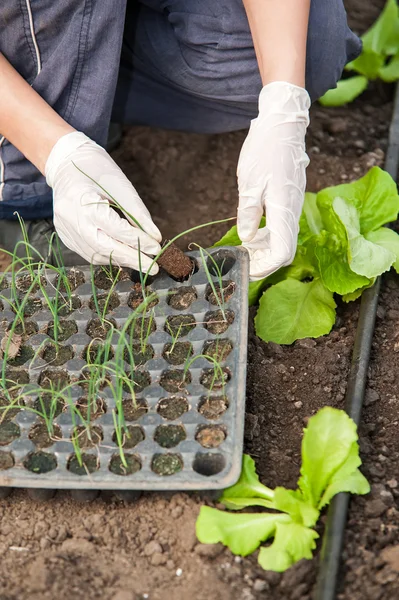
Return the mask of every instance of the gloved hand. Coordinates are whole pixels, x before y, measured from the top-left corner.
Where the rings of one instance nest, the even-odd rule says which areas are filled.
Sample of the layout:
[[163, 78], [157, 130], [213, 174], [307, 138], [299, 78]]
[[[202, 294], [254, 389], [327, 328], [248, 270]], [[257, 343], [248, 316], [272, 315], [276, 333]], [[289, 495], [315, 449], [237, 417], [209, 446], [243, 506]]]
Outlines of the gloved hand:
[[[51, 151], [45, 166], [45, 174], [48, 185], [53, 188], [54, 226], [59, 236], [66, 246], [93, 264], [109, 264], [110, 258], [113, 264], [138, 270], [141, 262], [141, 270], [147, 272], [153, 260], [149, 257], [157, 254], [160, 250], [161, 234], [153, 222], [147, 209], [132, 185], [106, 151], [81, 132], [72, 132], [60, 138]], [[110, 194], [124, 210], [127, 220], [123, 219], [109, 206], [112, 199], [108, 197], [106, 191]], [[151, 274], [158, 273], [158, 267], [155, 263], [151, 270]], [[134, 220], [130, 218], [127, 212], [133, 216]], [[96, 183], [100, 185], [106, 192], [101, 189]], [[144, 230], [138, 227], [138, 222]], [[92, 181], [85, 174], [89, 175]]]
[[[238, 219], [238, 234], [250, 255], [250, 279], [256, 280], [266, 277], [281, 267], [290, 264], [295, 255], [299, 228], [299, 220], [302, 210], [306, 181], [306, 168], [309, 162], [305, 149], [305, 135], [309, 120], [310, 99], [306, 89], [284, 82], [273, 82], [263, 87], [259, 99], [259, 116], [251, 122], [250, 129], [241, 151], [237, 169], [239, 196]], [[266, 214], [266, 227], [258, 230], [262, 214]]]

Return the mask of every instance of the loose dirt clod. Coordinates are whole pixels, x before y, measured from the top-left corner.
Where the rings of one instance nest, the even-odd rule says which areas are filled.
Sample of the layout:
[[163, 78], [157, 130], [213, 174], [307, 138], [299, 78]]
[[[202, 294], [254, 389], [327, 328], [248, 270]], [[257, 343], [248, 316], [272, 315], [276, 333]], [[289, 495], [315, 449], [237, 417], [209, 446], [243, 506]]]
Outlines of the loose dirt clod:
[[174, 420], [180, 417], [189, 410], [189, 406], [188, 402], [186, 398], [182, 396], [170, 396], [170, 397], [161, 399], [158, 404], [157, 408], [157, 412], [164, 418], [168, 420]]
[[233, 311], [229, 310], [225, 310], [223, 315], [222, 310], [217, 310], [206, 313], [205, 318], [205, 326], [207, 330], [211, 333], [215, 335], [219, 335], [225, 332], [234, 321], [235, 315]]
[[104, 340], [107, 336], [112, 327], [117, 328], [116, 320], [112, 319], [103, 320], [99, 318], [92, 318], [88, 323], [86, 328], [86, 332], [90, 337], [94, 338], [98, 338]]
[[[58, 322], [57, 333], [57, 341], [62, 342], [67, 340], [68, 338], [77, 333], [78, 329], [76, 322], [73, 320], [60, 319]], [[55, 332], [54, 321], [52, 320], [48, 322], [47, 330], [47, 334], [50, 338], [55, 339]]]
[[74, 428], [72, 435], [78, 444], [80, 448], [88, 449], [99, 445], [103, 439], [103, 433], [102, 428], [96, 425], [91, 425], [87, 428], [85, 425], [81, 425]]
[[209, 426], [202, 426], [197, 432], [195, 438], [204, 448], [215, 448], [219, 446], [224, 441], [226, 437], [226, 433], [222, 427], [217, 425], [213, 425]]
[[177, 369], [173, 370], [164, 371], [161, 375], [159, 384], [167, 391], [172, 393], [176, 393], [180, 391], [185, 388], [185, 386], [191, 382], [191, 375], [189, 371], [185, 372], [181, 369]]
[[189, 342], [177, 342], [174, 344], [169, 343], [164, 346], [162, 354], [163, 358], [169, 363], [173, 365], [180, 365], [185, 363], [187, 359], [191, 357], [194, 353], [192, 344]]
[[68, 345], [68, 346], [49, 344], [44, 349], [42, 353], [42, 357], [45, 362], [54, 366], [60, 366], [64, 364], [68, 361], [72, 359], [74, 355], [72, 346]]
[[124, 418], [128, 421], [135, 421], [139, 419], [143, 416], [148, 412], [148, 407], [147, 403], [144, 399], [140, 398], [133, 400], [130, 398], [125, 398], [122, 402], [122, 407]]
[[122, 460], [119, 454], [114, 454], [111, 459], [109, 466], [109, 470], [114, 474], [124, 476], [131, 475], [137, 472], [141, 469], [141, 463], [137, 456], [127, 454], [124, 455], [127, 466], [123, 465]]
[[10, 452], [0, 452], [0, 471], [8, 469], [13, 467], [15, 462], [13, 456]]
[[156, 429], [154, 435], [154, 439], [161, 447], [166, 448], [171, 448], [176, 446], [182, 441], [186, 439], [186, 433], [185, 428], [181, 425], [159, 425]]
[[143, 295], [142, 285], [138, 282], [133, 284], [133, 291], [129, 295], [127, 302], [128, 306], [134, 310], [135, 310], [146, 300], [145, 310], [148, 310], [154, 307], [159, 303], [159, 299], [150, 287], [145, 287], [145, 291]]
[[[124, 449], [129, 449], [133, 448], [145, 439], [145, 435], [144, 431], [142, 427], [138, 425], [129, 425], [122, 433], [122, 445]], [[118, 443], [117, 436], [116, 432], [114, 432], [112, 437], [113, 443]]]
[[38, 422], [31, 427], [29, 434], [29, 439], [39, 448], [45, 448], [53, 445], [58, 440], [62, 439], [62, 433], [61, 429], [58, 424], [53, 423], [53, 431], [51, 435], [45, 422]]
[[[195, 262], [189, 257], [173, 243], [165, 249], [157, 261], [160, 266], [174, 279], [178, 281], [184, 281], [190, 277], [195, 270]], [[165, 245], [168, 243], [166, 240]]]
[[12, 421], [6, 421], [0, 424], [0, 446], [4, 446], [7, 445], [20, 436], [20, 429], [18, 425]]
[[198, 298], [197, 293], [194, 287], [190, 286], [181, 286], [181, 287], [173, 289], [169, 291], [168, 303], [173, 309], [178, 310], [185, 310]]
[[229, 404], [228, 399], [224, 396], [209, 396], [211, 397], [206, 397], [201, 400], [198, 407], [198, 412], [203, 415], [206, 419], [213, 420], [220, 418], [224, 414], [228, 408]]
[[67, 464], [67, 469], [71, 472], [77, 475], [82, 476], [95, 472], [99, 467], [99, 461], [97, 456], [93, 454], [83, 453], [81, 455], [82, 465], [79, 464], [79, 460], [75, 454], [70, 457]]
[[43, 474], [49, 472], [53, 470], [57, 467], [57, 461], [54, 455], [42, 451], [38, 451], [29, 454], [26, 458], [23, 463], [24, 467], [28, 470], [38, 474]]
[[166, 454], [162, 454], [154, 455], [151, 466], [151, 468], [156, 474], [164, 476], [169, 476], [174, 474], [182, 470], [183, 466], [183, 460], [179, 454], [172, 454], [168, 453]]

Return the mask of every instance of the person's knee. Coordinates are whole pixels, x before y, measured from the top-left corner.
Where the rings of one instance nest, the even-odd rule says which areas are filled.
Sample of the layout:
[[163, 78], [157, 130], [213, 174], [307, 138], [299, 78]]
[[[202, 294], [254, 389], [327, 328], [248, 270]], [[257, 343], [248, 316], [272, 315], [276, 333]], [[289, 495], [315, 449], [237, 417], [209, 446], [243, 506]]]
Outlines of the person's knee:
[[361, 41], [348, 27], [346, 15], [342, 0], [312, 0], [311, 5], [307, 46], [306, 81], [306, 87], [312, 99], [315, 100], [323, 95], [328, 90], [335, 87], [341, 77], [345, 65], [359, 55], [361, 51]]

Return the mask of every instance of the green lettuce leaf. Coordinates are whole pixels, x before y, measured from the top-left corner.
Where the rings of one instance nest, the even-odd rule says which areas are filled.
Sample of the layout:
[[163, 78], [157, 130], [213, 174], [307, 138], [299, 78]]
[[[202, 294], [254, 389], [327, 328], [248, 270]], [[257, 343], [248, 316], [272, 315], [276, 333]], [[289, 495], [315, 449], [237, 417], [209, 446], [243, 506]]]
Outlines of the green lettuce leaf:
[[393, 266], [399, 274], [399, 235], [392, 230], [386, 227], [383, 227], [375, 231], [372, 231], [364, 235], [369, 242], [381, 246], [394, 254], [396, 258], [395, 263], [394, 261]]
[[256, 550], [260, 543], [267, 540], [274, 534], [278, 523], [290, 523], [290, 516], [283, 514], [264, 513], [258, 514], [252, 513], [248, 514], [244, 513], [230, 513], [225, 511], [221, 511], [206, 506], [202, 506], [196, 524], [196, 533], [197, 537], [201, 543], [211, 544], [215, 544], [220, 542], [227, 546], [235, 554], [246, 556]]
[[282, 572], [303, 558], [308, 559], [312, 559], [312, 552], [316, 547], [316, 540], [319, 536], [314, 530], [295, 523], [289, 524], [277, 524], [275, 535], [273, 542], [270, 546], [261, 548], [258, 559], [259, 564], [266, 570]]
[[226, 489], [219, 500], [224, 503], [233, 498], [251, 498], [255, 497], [267, 500], [273, 500], [273, 491], [268, 488], [261, 483], [257, 474], [254, 460], [248, 455], [244, 455], [243, 458], [242, 469], [240, 477], [236, 484]]
[[[362, 36], [363, 48], [366, 51], [371, 51], [380, 54], [386, 55], [395, 54], [399, 49], [399, 12], [397, 0], [388, 0], [378, 18], [369, 30]], [[350, 64], [355, 66], [357, 59]]]
[[324, 225], [330, 232], [334, 232], [325, 221], [328, 216], [335, 198], [340, 197], [353, 204], [359, 213], [360, 231], [363, 235], [370, 231], [378, 229], [388, 223], [396, 220], [399, 210], [399, 198], [396, 184], [390, 175], [378, 167], [372, 167], [365, 176], [354, 182], [326, 188], [317, 194], [317, 203], [322, 215]]
[[342, 297], [343, 301], [347, 303], [353, 301], [354, 301], [360, 297], [365, 290], [373, 286], [375, 282], [375, 279], [371, 279], [366, 285], [358, 289], [351, 293], [345, 294]]
[[273, 508], [289, 514], [293, 521], [308, 527], [313, 527], [317, 522], [319, 515], [319, 510], [314, 507], [305, 501], [300, 490], [291, 490], [281, 487], [277, 487], [274, 492]]
[[320, 279], [315, 279], [311, 282], [305, 283], [292, 279], [287, 279], [267, 289], [261, 298], [258, 312], [255, 318], [255, 326], [257, 335], [265, 341], [271, 341], [281, 344], [290, 344], [299, 338], [316, 337], [329, 333], [335, 321], [335, 304], [332, 293], [324, 286]]
[[[302, 458], [301, 475], [298, 484], [305, 500], [318, 509], [322, 498], [332, 481], [338, 487], [340, 469], [342, 480], [346, 478], [348, 471], [355, 470], [359, 462], [354, 461], [353, 450], [358, 438], [356, 424], [344, 411], [325, 406], [314, 416], [309, 419], [308, 425], [304, 432], [302, 444]], [[344, 466], [348, 460], [348, 465]]]
[[385, 65], [385, 55], [377, 53], [377, 52], [363, 48], [361, 55], [356, 59], [347, 65], [347, 70], [352, 70], [356, 71], [368, 81], [369, 80], [374, 80], [378, 78], [380, 70]]
[[368, 80], [366, 76], [358, 75], [342, 80], [337, 83], [337, 87], [329, 90], [318, 100], [323, 106], [330, 107], [337, 107], [351, 102], [357, 98], [368, 86]]
[[385, 65], [379, 70], [379, 77], [384, 81], [388, 83], [394, 82], [399, 79], [399, 52]]
[[301, 245], [305, 243], [313, 237], [319, 235], [323, 227], [322, 218], [317, 203], [317, 194], [307, 192], [305, 195], [303, 208], [300, 219], [300, 229], [298, 237], [298, 244]]

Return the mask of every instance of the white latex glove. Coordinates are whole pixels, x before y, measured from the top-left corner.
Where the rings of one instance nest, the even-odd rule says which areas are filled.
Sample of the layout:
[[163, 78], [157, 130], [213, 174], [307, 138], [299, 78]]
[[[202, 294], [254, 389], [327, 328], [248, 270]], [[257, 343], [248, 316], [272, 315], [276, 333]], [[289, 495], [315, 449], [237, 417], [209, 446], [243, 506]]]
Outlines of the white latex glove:
[[[81, 132], [72, 132], [61, 137], [54, 146], [46, 162], [45, 173], [48, 185], [53, 188], [54, 226], [59, 236], [66, 246], [77, 253], [92, 264], [109, 264], [110, 258], [113, 264], [138, 270], [140, 265], [139, 258], [139, 246], [142, 271], [147, 272], [153, 260], [149, 257], [157, 254], [160, 250], [161, 235], [151, 218], [150, 214], [132, 185], [106, 151]], [[142, 231], [126, 213], [127, 220], [123, 219], [110, 206], [107, 195], [94, 181], [100, 185], [143, 227]], [[155, 263], [151, 270], [151, 274], [158, 273], [158, 267]], [[91, 177], [92, 181], [76, 167]]]
[[[250, 255], [250, 279], [256, 280], [266, 277], [283, 266], [290, 264], [295, 256], [300, 217], [302, 209], [306, 182], [306, 168], [309, 162], [305, 149], [305, 135], [309, 120], [310, 99], [306, 89], [284, 82], [273, 82], [263, 87], [259, 99], [259, 116], [251, 122], [250, 129], [241, 151], [237, 170], [239, 194], [238, 221], [238, 234]], [[258, 230], [260, 219], [266, 214], [266, 227]]]

